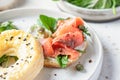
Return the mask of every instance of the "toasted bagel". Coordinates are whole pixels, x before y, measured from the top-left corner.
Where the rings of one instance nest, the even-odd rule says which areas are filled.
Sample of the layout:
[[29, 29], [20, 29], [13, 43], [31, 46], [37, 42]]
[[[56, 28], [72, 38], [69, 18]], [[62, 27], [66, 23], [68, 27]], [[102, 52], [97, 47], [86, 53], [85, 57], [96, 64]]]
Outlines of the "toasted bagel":
[[11, 65], [7, 68], [5, 68], [1, 66], [0, 67], [0, 80], [33, 80], [40, 71], [42, 68], [44, 63], [43, 52], [42, 48], [39, 42], [31, 35], [21, 30], [9, 30], [2, 32], [0, 35], [0, 57], [4, 56], [2, 55], [13, 56], [17, 56], [18, 58], [18, 59], [15, 63]]

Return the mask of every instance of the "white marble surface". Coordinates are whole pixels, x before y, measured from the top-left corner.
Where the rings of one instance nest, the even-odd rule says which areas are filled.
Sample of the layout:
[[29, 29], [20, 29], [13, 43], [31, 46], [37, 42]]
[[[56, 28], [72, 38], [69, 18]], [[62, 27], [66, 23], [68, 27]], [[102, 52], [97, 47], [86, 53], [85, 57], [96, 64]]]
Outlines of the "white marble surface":
[[[120, 19], [118, 20], [117, 20], [109, 22], [100, 23], [86, 22], [93, 28], [94, 28], [100, 38], [101, 41], [103, 45], [104, 51], [104, 58], [102, 70], [100, 76], [98, 80], [120, 80]], [[21, 5], [20, 3], [17, 7], [18, 8], [25, 8], [29, 7], [30, 9], [30, 7], [39, 8], [47, 9], [56, 10], [60, 10], [56, 7], [58, 6], [51, 0], [20, 0]]]

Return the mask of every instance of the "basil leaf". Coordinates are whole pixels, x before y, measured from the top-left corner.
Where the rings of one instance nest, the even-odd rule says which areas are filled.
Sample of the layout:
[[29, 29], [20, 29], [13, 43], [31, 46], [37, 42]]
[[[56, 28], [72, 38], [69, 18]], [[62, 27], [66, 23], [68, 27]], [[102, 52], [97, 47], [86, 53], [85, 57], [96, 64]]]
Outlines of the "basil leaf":
[[58, 55], [57, 58], [56, 58], [59, 64], [62, 68], [65, 68], [67, 66], [68, 60], [68, 56], [66, 55]]
[[52, 32], [53, 33], [54, 32], [56, 28], [57, 20], [55, 18], [44, 15], [40, 15], [39, 18], [39, 24], [46, 29]]
[[15, 25], [13, 25], [11, 21], [9, 21], [7, 22], [1, 23], [0, 26], [0, 33], [6, 30], [17, 29]]

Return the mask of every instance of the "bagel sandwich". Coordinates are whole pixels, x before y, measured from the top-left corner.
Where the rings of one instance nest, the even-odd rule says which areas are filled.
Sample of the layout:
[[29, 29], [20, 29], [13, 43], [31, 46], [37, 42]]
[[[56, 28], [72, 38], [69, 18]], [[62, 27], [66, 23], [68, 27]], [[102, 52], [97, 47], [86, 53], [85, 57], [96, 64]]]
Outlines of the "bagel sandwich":
[[31, 34], [39, 40], [42, 45], [44, 54], [44, 66], [49, 67], [64, 68], [78, 60], [81, 55], [86, 51], [87, 45], [87, 38], [86, 36], [90, 35], [90, 34], [87, 29], [84, 25], [84, 22], [80, 17], [70, 18], [65, 19], [61, 18], [58, 19], [44, 15], [40, 15], [38, 22], [39, 23], [31, 27], [30, 32]]

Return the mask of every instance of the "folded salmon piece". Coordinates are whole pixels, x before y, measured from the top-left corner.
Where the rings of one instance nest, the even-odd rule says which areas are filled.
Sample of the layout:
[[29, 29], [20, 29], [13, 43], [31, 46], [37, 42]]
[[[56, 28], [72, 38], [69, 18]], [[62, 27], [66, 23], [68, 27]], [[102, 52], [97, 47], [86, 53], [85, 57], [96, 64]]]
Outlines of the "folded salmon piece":
[[75, 31], [77, 32], [72, 32], [66, 33], [55, 38], [54, 38], [52, 43], [53, 45], [56, 44], [56, 43], [65, 45], [70, 48], [74, 48], [80, 45], [84, 42], [84, 37], [82, 31]]
[[80, 54], [75, 50], [71, 48], [69, 48], [65, 45], [61, 43], [54, 43], [53, 45], [52, 41], [52, 38], [46, 38], [44, 41], [43, 46], [42, 44], [43, 48], [45, 57], [53, 57], [54, 58], [58, 56], [59, 55], [68, 55], [70, 59], [73, 59], [71, 60], [76, 59], [77, 59]]
[[52, 45], [55, 53], [54, 54], [52, 57], [57, 57], [59, 55], [68, 55], [68, 56], [70, 60], [74, 60], [78, 59], [81, 54], [75, 50], [71, 48], [69, 48], [65, 45], [57, 43]]
[[70, 32], [59, 36], [55, 38], [54, 39], [50, 38], [45, 39], [43, 44], [44, 54], [46, 57], [57, 57], [59, 55], [68, 55], [70, 59], [74, 60], [75, 59], [79, 57], [80, 55], [80, 53], [73, 49], [76, 47], [82, 44], [84, 40], [84, 38], [82, 32], [78, 31], [80, 32], [76, 32], [72, 33]]
[[79, 31], [79, 27], [78, 29], [79, 26], [83, 26], [84, 24], [83, 20], [81, 18], [77, 17], [75, 18], [64, 20], [59, 20], [57, 25], [57, 29], [56, 32], [54, 32], [52, 36], [55, 37], [66, 33], [71, 32]]
[[53, 54], [54, 56], [54, 51], [52, 45], [52, 38], [49, 37], [49, 38], [44, 39], [43, 43], [42, 43], [44, 54], [45, 57], [49, 56], [47, 57], [52, 57]]

